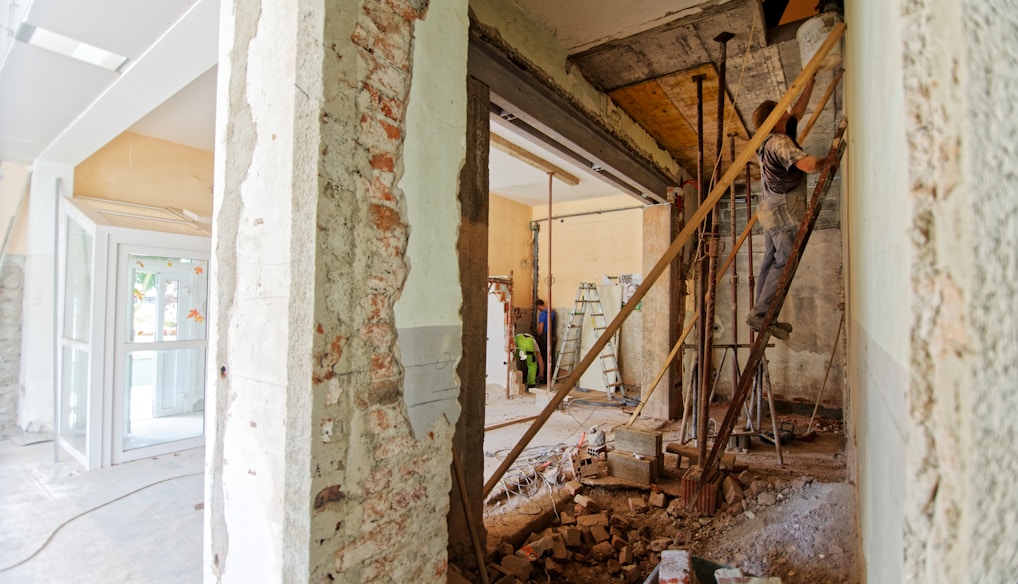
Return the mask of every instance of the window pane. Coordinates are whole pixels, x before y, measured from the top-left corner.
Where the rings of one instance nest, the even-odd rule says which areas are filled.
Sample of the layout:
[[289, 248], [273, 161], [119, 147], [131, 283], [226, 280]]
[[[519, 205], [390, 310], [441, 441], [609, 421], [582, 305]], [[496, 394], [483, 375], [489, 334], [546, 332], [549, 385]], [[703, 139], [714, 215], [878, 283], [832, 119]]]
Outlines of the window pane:
[[130, 255], [128, 259], [128, 266], [133, 275], [131, 279], [132, 308], [131, 329], [128, 337], [131, 342], [140, 343], [156, 341], [199, 340], [206, 338], [207, 297], [207, 261], [182, 258]]
[[205, 364], [205, 348], [156, 351], [129, 351], [126, 366], [127, 391], [124, 402], [123, 450], [127, 450], [201, 436], [204, 430]]
[[87, 404], [89, 362], [89, 352], [64, 346], [61, 351], [62, 367], [62, 375], [60, 391], [60, 435], [63, 440], [81, 453], [85, 453], [86, 437], [88, 419]]
[[92, 276], [92, 250], [93, 240], [91, 235], [72, 219], [68, 218], [66, 238], [66, 252], [63, 337], [86, 342], [90, 331], [91, 294]]

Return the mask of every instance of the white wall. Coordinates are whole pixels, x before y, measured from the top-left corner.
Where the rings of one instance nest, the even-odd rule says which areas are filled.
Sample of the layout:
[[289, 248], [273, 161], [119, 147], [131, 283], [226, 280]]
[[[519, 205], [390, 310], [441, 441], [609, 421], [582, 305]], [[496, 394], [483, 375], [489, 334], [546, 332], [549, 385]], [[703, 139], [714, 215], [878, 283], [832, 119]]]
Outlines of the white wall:
[[857, 465], [855, 479], [859, 488], [859, 509], [866, 576], [872, 582], [900, 582], [902, 572], [903, 508], [906, 486], [904, 467], [906, 431], [905, 395], [908, 379], [909, 250], [906, 242], [910, 211], [906, 185], [906, 166], [899, 7], [893, 2], [848, 3], [846, 14], [846, 112], [850, 121], [849, 148], [844, 167], [845, 196], [843, 229], [846, 245], [848, 359]]

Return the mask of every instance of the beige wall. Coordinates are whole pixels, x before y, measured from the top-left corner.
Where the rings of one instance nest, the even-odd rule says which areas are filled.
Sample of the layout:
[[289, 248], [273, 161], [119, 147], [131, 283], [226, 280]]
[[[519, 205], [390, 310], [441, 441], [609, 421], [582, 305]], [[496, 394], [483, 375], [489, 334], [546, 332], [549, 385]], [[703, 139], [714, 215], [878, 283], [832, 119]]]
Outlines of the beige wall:
[[[4, 237], [7, 232], [11, 219], [17, 211], [18, 204], [27, 187], [27, 182], [31, 166], [5, 161], [0, 164], [0, 169], [3, 173], [3, 178], [0, 182], [0, 231], [0, 238]], [[7, 253], [11, 255], [24, 255], [26, 248], [26, 240], [28, 205], [28, 198], [26, 195], [20, 218], [15, 225], [8, 246]]]
[[202, 216], [211, 217], [212, 202], [213, 152], [194, 148], [126, 131], [99, 150], [75, 168], [74, 192], [75, 196], [86, 196], [190, 210]]
[[532, 213], [531, 207], [491, 193], [489, 201], [489, 229], [488, 272], [489, 276], [507, 276], [512, 272], [514, 283], [513, 297], [514, 307], [528, 311], [532, 306], [532, 236], [530, 228]]
[[[551, 305], [559, 316], [556, 322], [560, 337], [566, 320], [562, 315], [573, 306], [579, 284], [583, 282], [601, 283], [604, 276], [616, 276], [622, 273], [642, 273], [643, 259], [643, 210], [638, 201], [627, 195], [618, 195], [577, 202], [553, 205], [552, 214], [556, 216], [637, 207], [630, 210], [555, 219], [551, 227], [551, 268], [553, 279]], [[622, 328], [619, 352], [623, 383], [640, 384], [642, 319], [642, 312], [636, 311], [630, 315]], [[548, 302], [547, 282], [548, 266], [548, 220], [540, 221], [541, 230], [539, 240], [539, 297]], [[534, 220], [547, 219], [548, 213], [547, 205], [532, 208]]]
[[[554, 281], [552, 288], [552, 306], [556, 308], [572, 307], [579, 283], [584, 282], [600, 283], [604, 275], [616, 276], [621, 273], [642, 273], [642, 209], [633, 209], [627, 211], [571, 217], [555, 220], [550, 230], [546, 220], [540, 222], [539, 265], [539, 297], [547, 300], [547, 279], [549, 265], [548, 234], [552, 233], [550, 262]], [[576, 202], [553, 205], [552, 215], [566, 215], [640, 206], [639, 202], [627, 195], [617, 195]], [[532, 216], [534, 220], [548, 219], [548, 206], [533, 207]]]

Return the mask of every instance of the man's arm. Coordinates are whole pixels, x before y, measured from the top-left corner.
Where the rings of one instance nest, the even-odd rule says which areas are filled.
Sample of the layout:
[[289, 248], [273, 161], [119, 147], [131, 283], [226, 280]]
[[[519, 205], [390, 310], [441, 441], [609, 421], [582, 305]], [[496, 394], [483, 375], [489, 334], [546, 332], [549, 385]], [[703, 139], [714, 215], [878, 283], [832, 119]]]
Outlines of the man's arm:
[[809, 79], [799, 97], [797, 101], [791, 109], [789, 113], [798, 120], [802, 119], [809, 103], [815, 82], [815, 76]]
[[813, 156], [807, 155], [796, 162], [794, 166], [800, 170], [807, 173], [819, 172], [823, 164], [821, 160]]
[[536, 332], [536, 336], [541, 336], [542, 334], [543, 336], [545, 323], [543, 321], [539, 320], [537, 324]]

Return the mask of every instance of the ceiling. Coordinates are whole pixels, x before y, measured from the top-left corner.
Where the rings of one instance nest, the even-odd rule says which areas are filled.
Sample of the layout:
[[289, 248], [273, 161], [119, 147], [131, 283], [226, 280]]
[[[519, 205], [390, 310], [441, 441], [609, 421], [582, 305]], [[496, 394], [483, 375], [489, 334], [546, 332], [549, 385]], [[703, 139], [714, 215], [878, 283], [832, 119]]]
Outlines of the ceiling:
[[[0, 14], [7, 29], [21, 20], [129, 57], [119, 74], [6, 38], [7, 51], [0, 66], [0, 160], [27, 162], [40, 158], [75, 165], [125, 129], [198, 148], [213, 149], [219, 0], [161, 0], [153, 3], [130, 0], [33, 0], [0, 0]], [[800, 69], [798, 45], [794, 40], [770, 43], [759, 0], [630, 0], [622, 3], [599, 0], [513, 0], [554, 34], [569, 51], [571, 60], [591, 82], [611, 96], [695, 177], [696, 73], [704, 73], [705, 154], [709, 164], [715, 153], [719, 44], [712, 39], [725, 30], [736, 35], [727, 45], [726, 133], [736, 133], [738, 146], [747, 138], [745, 123], [754, 107], [764, 99], [778, 99]], [[548, 174], [493, 148], [490, 172], [492, 192], [531, 205], [547, 201]], [[496, 117], [493, 131], [533, 154], [578, 176], [580, 183], [574, 186], [554, 181], [555, 200], [564, 201], [618, 194], [618, 188], [599, 181], [590, 169], [561, 158], [532, 139], [499, 125]], [[811, 139], [823, 143], [825, 126], [834, 127], [833, 114], [821, 118]], [[816, 0], [766, 0], [786, 3], [788, 13]], [[825, 84], [821, 77], [817, 94]]]

